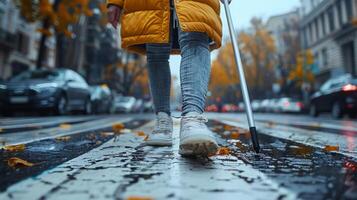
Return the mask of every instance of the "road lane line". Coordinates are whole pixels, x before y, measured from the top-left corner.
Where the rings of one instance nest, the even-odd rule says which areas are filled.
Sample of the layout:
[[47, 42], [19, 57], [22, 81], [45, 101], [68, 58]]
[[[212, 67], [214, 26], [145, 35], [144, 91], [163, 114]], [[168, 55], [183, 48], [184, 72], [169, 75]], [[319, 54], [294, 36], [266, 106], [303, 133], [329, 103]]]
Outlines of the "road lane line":
[[[179, 121], [174, 119], [174, 146], [158, 148], [143, 146], [143, 138], [131, 133], [120, 135], [117, 141], [112, 140], [93, 150], [31, 179], [27, 179], [12, 186], [4, 193], [0, 194], [0, 199], [8, 199], [9, 195], [16, 199], [78, 199], [125, 199], [132, 196], [139, 196], [150, 197], [154, 199], [166, 199], [170, 197], [177, 199], [238, 199], [274, 199], [296, 199], [295, 194], [281, 187], [259, 171], [232, 156], [219, 156], [212, 158], [212, 162], [182, 158], [178, 154]], [[147, 132], [152, 129], [153, 122], [139, 129]]]

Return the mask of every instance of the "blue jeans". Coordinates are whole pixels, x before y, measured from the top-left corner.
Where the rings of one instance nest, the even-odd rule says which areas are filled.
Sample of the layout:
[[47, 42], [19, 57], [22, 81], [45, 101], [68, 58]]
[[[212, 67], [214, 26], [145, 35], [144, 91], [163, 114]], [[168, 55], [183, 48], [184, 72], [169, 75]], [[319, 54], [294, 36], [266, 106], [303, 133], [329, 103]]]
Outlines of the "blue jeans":
[[[182, 60], [181, 59], [180, 73], [182, 100], [182, 115], [192, 112], [204, 113], [205, 103], [209, 80], [211, 67], [210, 68], [211, 63], [209, 47], [209, 38], [206, 33], [192, 32], [183, 32], [179, 30], [178, 37]], [[171, 75], [169, 63], [169, 59], [171, 50], [171, 44], [146, 44], [148, 69], [151, 95], [153, 99], [155, 112], [165, 112], [170, 114], [170, 99], [171, 79]]]

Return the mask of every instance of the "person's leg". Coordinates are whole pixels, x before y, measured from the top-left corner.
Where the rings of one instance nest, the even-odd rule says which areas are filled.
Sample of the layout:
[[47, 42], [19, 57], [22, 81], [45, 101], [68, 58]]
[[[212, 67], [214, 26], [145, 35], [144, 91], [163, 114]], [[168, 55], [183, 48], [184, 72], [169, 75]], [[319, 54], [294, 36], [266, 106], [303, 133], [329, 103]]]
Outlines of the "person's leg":
[[209, 39], [206, 33], [190, 32], [180, 32], [179, 36], [179, 40], [182, 58], [180, 71], [183, 109], [180, 133], [180, 145], [179, 154], [186, 156], [199, 155], [208, 156], [216, 153], [218, 146], [213, 133], [208, 128], [205, 124], [208, 120], [201, 114], [204, 112], [206, 96], [210, 75], [210, 62]]
[[171, 44], [146, 44], [147, 54], [147, 63], [149, 78], [151, 95], [154, 103], [154, 108], [156, 115], [156, 121], [154, 129], [147, 139], [146, 144], [153, 146], [163, 146], [172, 145], [172, 137], [173, 125], [172, 120], [170, 116], [170, 98], [171, 80], [171, 76], [169, 64], [169, 60], [171, 48]]
[[149, 78], [151, 95], [153, 99], [155, 113], [164, 112], [170, 115], [170, 99], [171, 79], [171, 75], [169, 63], [169, 60], [171, 48], [170, 44], [146, 44], [147, 54], [147, 63]]
[[180, 32], [179, 36], [179, 40], [181, 51], [182, 61], [181, 59], [180, 77], [181, 81], [182, 99], [182, 114], [183, 116], [190, 112], [204, 113], [207, 90], [210, 76], [211, 64], [210, 54], [209, 47], [209, 38], [206, 33], [190, 32]]

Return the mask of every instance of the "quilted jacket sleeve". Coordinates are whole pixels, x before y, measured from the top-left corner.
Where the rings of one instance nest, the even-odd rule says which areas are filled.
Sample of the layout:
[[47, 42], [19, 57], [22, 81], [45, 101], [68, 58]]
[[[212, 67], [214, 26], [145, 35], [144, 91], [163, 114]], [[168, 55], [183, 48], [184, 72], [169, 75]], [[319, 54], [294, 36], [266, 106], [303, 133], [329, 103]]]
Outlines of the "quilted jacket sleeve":
[[114, 4], [112, 5], [116, 5], [122, 8], [123, 8], [124, 5], [124, 1], [126, 0], [107, 0], [107, 5]]

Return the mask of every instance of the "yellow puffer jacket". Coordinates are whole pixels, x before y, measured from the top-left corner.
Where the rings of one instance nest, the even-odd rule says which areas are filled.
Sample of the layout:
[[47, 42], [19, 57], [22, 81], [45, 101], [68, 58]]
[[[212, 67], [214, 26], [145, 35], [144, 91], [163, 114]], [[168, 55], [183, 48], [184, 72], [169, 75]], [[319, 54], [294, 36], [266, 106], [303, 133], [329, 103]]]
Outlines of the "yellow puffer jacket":
[[[145, 43], [169, 43], [170, 23], [170, 0], [107, 0], [107, 4], [113, 4], [123, 8], [123, 13], [121, 19], [121, 29], [122, 47], [135, 52], [145, 54]], [[221, 47], [222, 33], [222, 25], [220, 17], [220, 0], [175, 0], [175, 6], [181, 30], [185, 32], [206, 32], [212, 41], [210, 45], [211, 50]], [[172, 53], [178, 53], [177, 51]]]

